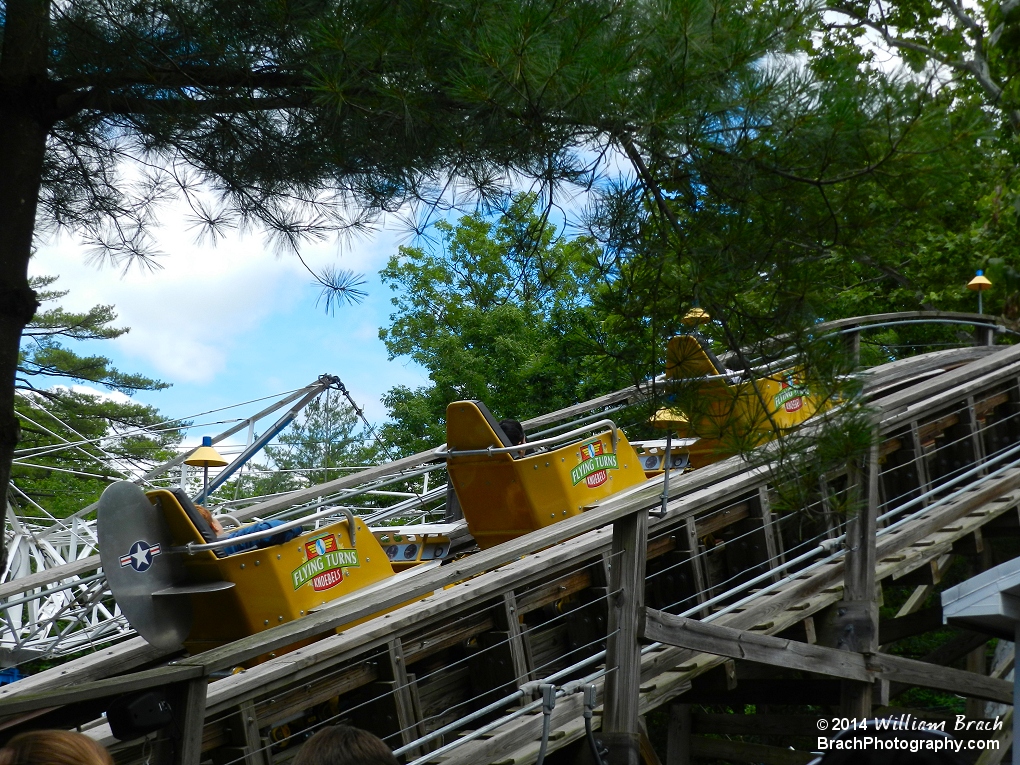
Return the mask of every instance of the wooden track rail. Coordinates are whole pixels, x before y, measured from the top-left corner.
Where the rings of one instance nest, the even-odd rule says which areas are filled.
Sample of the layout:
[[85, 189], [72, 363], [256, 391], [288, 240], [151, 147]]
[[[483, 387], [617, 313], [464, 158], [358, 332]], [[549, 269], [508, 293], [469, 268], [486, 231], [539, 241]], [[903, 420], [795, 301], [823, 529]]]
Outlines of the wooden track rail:
[[[826, 475], [803, 507], [785, 507], [787, 474], [735, 458], [671, 480], [666, 514], [648, 514], [661, 503], [662, 479], [638, 486], [547, 529], [424, 573], [383, 591], [356, 593], [303, 619], [202, 654], [161, 665], [139, 645], [105, 649], [125, 661], [112, 678], [101, 659], [50, 670], [29, 682], [0, 688], [0, 736], [29, 725], [77, 725], [111, 748], [119, 763], [137, 763], [154, 749], [164, 762], [266, 765], [290, 761], [304, 736], [323, 722], [344, 720], [374, 730], [408, 762], [524, 764], [536, 759], [543, 724], [535, 703], [538, 683], [556, 672], [561, 694], [551, 715], [550, 752], [574, 745], [585, 737], [581, 683], [597, 687], [596, 728], [604, 727], [610, 762], [636, 762], [642, 749], [640, 714], [672, 704], [676, 721], [671, 742], [688, 754], [768, 762], [802, 762], [778, 747], [737, 742], [725, 752], [693, 731], [682, 704], [757, 698], [756, 672], [784, 671], [792, 703], [840, 705], [840, 680], [856, 683], [870, 709], [888, 704], [904, 686], [923, 686], [999, 703], [1011, 701], [1010, 683], [988, 673], [943, 667], [984, 643], [973, 636], [929, 662], [878, 653], [878, 647], [940, 623], [922, 606], [954, 559], [979, 568], [990, 564], [1000, 541], [1020, 536], [1020, 347], [992, 347], [924, 356], [869, 372], [871, 419], [876, 434], [875, 467], [865, 478], [845, 473]], [[848, 629], [861, 636], [869, 627], [843, 589], [856, 559], [843, 555], [842, 535], [854, 532], [840, 508], [867, 486], [877, 534], [870, 537], [876, 588], [911, 587], [915, 592], [894, 620], [874, 621], [875, 649], [862, 652], [840, 637]], [[159, 685], [177, 689], [177, 746], [115, 741], [98, 713], [110, 697]], [[387, 469], [402, 469], [434, 456], [417, 455]], [[392, 612], [357, 623], [389, 607]]]

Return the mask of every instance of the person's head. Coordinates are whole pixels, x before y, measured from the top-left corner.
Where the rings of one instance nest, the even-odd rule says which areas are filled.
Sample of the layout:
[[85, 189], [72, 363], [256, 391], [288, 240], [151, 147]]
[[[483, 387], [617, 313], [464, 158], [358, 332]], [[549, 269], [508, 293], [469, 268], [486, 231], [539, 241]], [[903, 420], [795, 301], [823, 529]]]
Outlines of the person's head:
[[344, 725], [324, 727], [307, 741], [293, 761], [293, 765], [398, 765], [398, 761], [388, 746], [380, 739], [367, 731]]
[[89, 737], [77, 732], [61, 730], [38, 730], [21, 733], [13, 737], [7, 745], [0, 749], [0, 765], [114, 765], [114, 760], [104, 747]]
[[223, 527], [219, 522], [208, 510], [208, 509], [201, 505], [194, 505], [200, 514], [210, 526], [215, 533], [219, 534], [223, 532]]
[[521, 423], [517, 419], [508, 418], [500, 421], [499, 425], [510, 441], [512, 445], [518, 445], [526, 442], [526, 437]]

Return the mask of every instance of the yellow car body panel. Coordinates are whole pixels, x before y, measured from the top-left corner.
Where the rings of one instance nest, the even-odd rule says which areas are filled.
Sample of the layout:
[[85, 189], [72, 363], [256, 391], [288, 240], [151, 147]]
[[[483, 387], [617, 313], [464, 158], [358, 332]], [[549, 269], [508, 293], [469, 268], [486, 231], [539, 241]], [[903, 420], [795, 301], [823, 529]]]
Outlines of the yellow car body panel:
[[668, 343], [666, 375], [667, 380], [687, 380], [697, 388], [693, 405], [657, 413], [656, 420], [671, 421], [681, 436], [700, 439], [689, 448], [692, 467], [699, 467], [747, 448], [762, 444], [775, 437], [777, 433], [797, 426], [828, 407], [828, 401], [812, 392], [804, 382], [799, 370], [791, 369], [769, 376], [733, 384], [715, 366], [694, 336], [675, 336]]
[[545, 452], [528, 453], [527, 444], [510, 453], [459, 455], [455, 452], [502, 446], [500, 440], [474, 401], [457, 401], [447, 407], [447, 468], [470, 531], [480, 547], [484, 549], [545, 527], [565, 518], [574, 516], [608, 496], [644, 481], [645, 477], [636, 453], [620, 430], [614, 450], [612, 433], [606, 432]]
[[[360, 520], [356, 520], [355, 545], [351, 544], [348, 522], [343, 520], [300, 535], [286, 543], [236, 553], [219, 558], [211, 550], [180, 556], [189, 583], [231, 582], [236, 586], [224, 590], [190, 595], [193, 612], [192, 628], [184, 647], [193, 652], [203, 651], [302, 617], [316, 607], [395, 575], [382, 546]], [[164, 489], [146, 493], [149, 499], [160, 504], [176, 544], [203, 543], [203, 539], [174, 496]]]

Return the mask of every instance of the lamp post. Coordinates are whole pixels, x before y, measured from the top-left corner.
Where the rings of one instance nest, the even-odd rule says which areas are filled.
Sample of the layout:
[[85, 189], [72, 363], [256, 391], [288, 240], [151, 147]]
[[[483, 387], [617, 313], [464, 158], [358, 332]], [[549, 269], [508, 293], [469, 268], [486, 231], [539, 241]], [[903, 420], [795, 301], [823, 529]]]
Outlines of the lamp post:
[[212, 445], [212, 439], [208, 436], [204, 436], [200, 447], [195, 450], [185, 461], [185, 464], [203, 467], [204, 471], [203, 492], [201, 496], [202, 503], [208, 503], [208, 471], [209, 467], [222, 467], [228, 464], [228, 461], [219, 454]]
[[976, 273], [976, 276], [967, 284], [967, 288], [972, 291], [977, 291], [978, 295], [978, 313], [983, 315], [983, 308], [982, 295], [983, 291], [989, 289], [992, 285], [989, 279], [983, 275], [983, 270], [979, 269]]

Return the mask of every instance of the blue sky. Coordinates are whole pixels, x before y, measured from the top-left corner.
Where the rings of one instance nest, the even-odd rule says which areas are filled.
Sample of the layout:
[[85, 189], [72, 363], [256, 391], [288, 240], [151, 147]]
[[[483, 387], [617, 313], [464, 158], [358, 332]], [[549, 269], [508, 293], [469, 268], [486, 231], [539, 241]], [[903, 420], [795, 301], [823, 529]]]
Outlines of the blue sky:
[[[386, 419], [381, 397], [392, 385], [426, 385], [427, 373], [406, 359], [389, 360], [377, 330], [389, 322], [391, 291], [379, 283], [378, 271], [408, 236], [396, 224], [343, 245], [333, 242], [309, 245], [301, 253], [312, 268], [332, 262], [366, 275], [368, 296], [360, 305], [338, 307], [331, 317], [316, 303], [319, 289], [294, 255], [272, 253], [259, 235], [229, 236], [214, 246], [198, 244], [181, 211], [169, 208], [160, 215], [161, 226], [154, 231], [162, 268], [153, 272], [132, 267], [125, 274], [115, 267], [88, 265], [86, 248], [66, 235], [42, 244], [31, 262], [30, 273], [61, 276], [54, 288], [70, 290], [62, 305], [79, 310], [97, 304], [112, 304], [119, 315], [118, 324], [131, 327], [131, 333], [115, 340], [92, 343], [80, 350], [106, 355], [123, 371], [142, 373], [174, 384], [168, 391], [138, 393], [135, 399], [158, 407], [164, 415], [179, 417], [301, 387], [325, 372], [339, 376], [374, 424]], [[190, 433], [189, 442], [217, 430], [212, 427]]]

